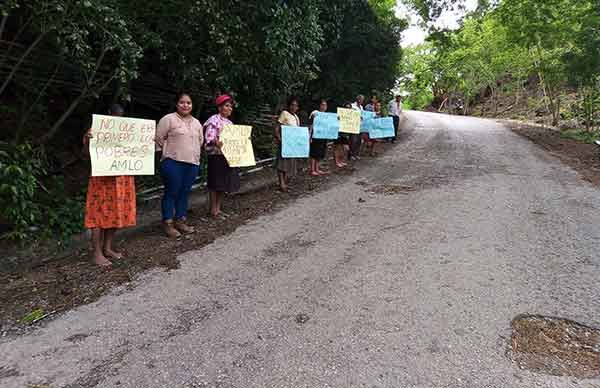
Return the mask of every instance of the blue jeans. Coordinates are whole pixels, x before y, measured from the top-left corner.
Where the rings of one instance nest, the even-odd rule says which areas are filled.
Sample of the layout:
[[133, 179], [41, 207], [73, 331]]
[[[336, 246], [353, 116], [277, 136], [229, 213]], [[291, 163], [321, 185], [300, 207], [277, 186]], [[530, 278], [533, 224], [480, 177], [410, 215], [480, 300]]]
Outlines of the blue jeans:
[[188, 199], [191, 188], [199, 172], [199, 165], [176, 161], [171, 159], [166, 159], [161, 162], [160, 171], [164, 187], [164, 192], [161, 204], [162, 216], [163, 221], [174, 219], [181, 219], [186, 217], [188, 208]]

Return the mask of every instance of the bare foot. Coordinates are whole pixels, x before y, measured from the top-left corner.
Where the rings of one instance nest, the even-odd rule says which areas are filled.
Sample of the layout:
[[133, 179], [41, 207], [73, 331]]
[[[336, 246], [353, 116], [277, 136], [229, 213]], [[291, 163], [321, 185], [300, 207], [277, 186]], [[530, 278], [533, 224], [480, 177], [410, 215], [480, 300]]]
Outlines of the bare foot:
[[123, 258], [123, 254], [119, 252], [114, 251], [111, 249], [105, 249], [104, 252], [104, 256], [107, 258], [118, 260], [122, 259]]
[[94, 256], [94, 263], [99, 266], [102, 267], [106, 268], [111, 266], [112, 264], [112, 262], [107, 259], [104, 255], [100, 254]]
[[316, 172], [320, 175], [326, 175], [330, 174], [330, 172], [321, 170], [319, 170]]
[[315, 171], [311, 171], [309, 174], [309, 175], [314, 176], [320, 176], [320, 175], [319, 173]]

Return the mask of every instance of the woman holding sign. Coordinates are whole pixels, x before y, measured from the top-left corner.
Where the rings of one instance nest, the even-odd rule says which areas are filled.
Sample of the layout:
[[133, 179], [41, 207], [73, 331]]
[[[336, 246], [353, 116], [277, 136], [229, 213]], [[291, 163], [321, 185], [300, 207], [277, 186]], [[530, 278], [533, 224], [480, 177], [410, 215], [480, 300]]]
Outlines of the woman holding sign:
[[[362, 134], [363, 136], [363, 143], [368, 150], [371, 157], [377, 156], [377, 148], [376, 146], [379, 141], [380, 140], [371, 138], [368, 132]], [[374, 95], [375, 101], [373, 104], [373, 110], [372, 110], [375, 114], [375, 118], [382, 118], [381, 111], [381, 102], [377, 101]]]
[[[89, 176], [88, 189], [86, 199], [85, 227], [91, 229], [95, 264], [104, 267], [108, 267], [112, 264], [109, 259], [121, 259], [123, 255], [112, 248], [116, 229], [132, 226], [136, 225], [136, 199], [135, 182], [133, 176]], [[122, 106], [116, 104], [110, 107], [109, 114], [113, 116], [123, 116], [124, 110]], [[84, 137], [83, 142], [87, 148], [92, 137], [91, 128]]]
[[[326, 155], [327, 147], [327, 139], [316, 139], [311, 137], [310, 150], [310, 175], [315, 176], [325, 175], [329, 173], [328, 172], [321, 170], [319, 165], [320, 161], [324, 159]], [[312, 127], [314, 120], [316, 116], [319, 112], [326, 112], [328, 107], [327, 100], [323, 99], [320, 102], [319, 109], [314, 111], [310, 115], [309, 119], [311, 126], [311, 135], [312, 137]]]
[[300, 127], [300, 121], [296, 113], [299, 109], [299, 101], [297, 97], [293, 96], [288, 98], [287, 105], [287, 109], [282, 111], [278, 119], [278, 124], [275, 129], [275, 137], [278, 144], [278, 150], [277, 154], [276, 167], [278, 171], [279, 190], [283, 192], [288, 192], [289, 178], [297, 173], [297, 162], [296, 158], [283, 158], [282, 153], [282, 135], [281, 127], [282, 125], [287, 126]]
[[180, 237], [182, 233], [194, 233], [194, 228], [186, 224], [186, 219], [188, 208], [188, 199], [191, 188], [199, 172], [201, 149], [203, 141], [202, 124], [192, 116], [192, 99], [188, 93], [179, 93], [176, 100], [176, 112], [165, 115], [158, 123], [156, 133], [156, 142], [162, 153], [160, 171], [164, 187], [164, 191], [161, 206], [163, 224], [166, 235], [172, 238]]
[[230, 193], [239, 191], [240, 185], [239, 168], [231, 168], [221, 150], [223, 144], [220, 139], [220, 133], [224, 126], [233, 124], [229, 118], [233, 111], [233, 99], [227, 95], [221, 95], [216, 98], [215, 103], [219, 112], [212, 116], [205, 122], [204, 126], [206, 137], [206, 142], [205, 146], [208, 156], [208, 165], [207, 188], [210, 194], [210, 212], [213, 217], [228, 217], [221, 211], [222, 199], [225, 192]]
[[[338, 135], [338, 139], [334, 141], [334, 162], [338, 168], [343, 168], [347, 166], [347, 164], [345, 161], [346, 155], [350, 154], [349, 153], [350, 147], [350, 140], [348, 135], [340, 132]], [[352, 109], [352, 103], [346, 103], [343, 108]], [[338, 118], [339, 121], [339, 115]]]

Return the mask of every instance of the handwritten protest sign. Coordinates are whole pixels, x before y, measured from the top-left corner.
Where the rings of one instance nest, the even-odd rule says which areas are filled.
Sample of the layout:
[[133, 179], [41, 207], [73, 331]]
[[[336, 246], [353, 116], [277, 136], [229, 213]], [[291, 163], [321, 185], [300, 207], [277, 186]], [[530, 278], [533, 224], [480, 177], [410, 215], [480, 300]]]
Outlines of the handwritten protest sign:
[[236, 125], [227, 125], [220, 131], [220, 140], [224, 143], [221, 149], [230, 167], [242, 167], [255, 166], [256, 164], [251, 139], [252, 126]]
[[122, 117], [98, 115], [93, 115], [91, 131], [92, 135], [89, 145], [92, 169], [92, 176], [144, 175], [154, 175], [154, 142], [156, 125], [155, 121], [150, 120]]
[[394, 137], [395, 135], [393, 121], [392, 117], [386, 117], [384, 118], [379, 118], [371, 120], [372, 125], [369, 129], [369, 137], [373, 139]]
[[309, 155], [310, 142], [309, 137], [309, 129], [305, 127], [285, 126], [281, 126], [282, 144], [282, 158], [307, 158]]
[[345, 133], [356, 134], [360, 134], [361, 113], [356, 110], [344, 108], [338, 108], [338, 114], [340, 118], [340, 127], [339, 132]]
[[337, 113], [318, 112], [314, 118], [313, 127], [313, 138], [318, 139], [337, 139], [340, 125]]
[[376, 116], [375, 112], [362, 110], [364, 111], [361, 111], [361, 123], [360, 132], [363, 133], [369, 133], [369, 128], [373, 127], [371, 121], [376, 118], [374, 117]]

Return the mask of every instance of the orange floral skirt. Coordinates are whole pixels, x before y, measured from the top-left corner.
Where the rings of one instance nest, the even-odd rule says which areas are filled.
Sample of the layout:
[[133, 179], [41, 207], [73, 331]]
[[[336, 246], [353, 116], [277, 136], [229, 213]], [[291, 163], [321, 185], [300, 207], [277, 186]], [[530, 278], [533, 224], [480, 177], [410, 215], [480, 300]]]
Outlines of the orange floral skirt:
[[136, 202], [135, 181], [133, 176], [112, 176], [108, 177], [90, 177], [89, 179], [86, 203], [85, 228], [100, 228], [104, 229], [129, 227], [136, 225]]

